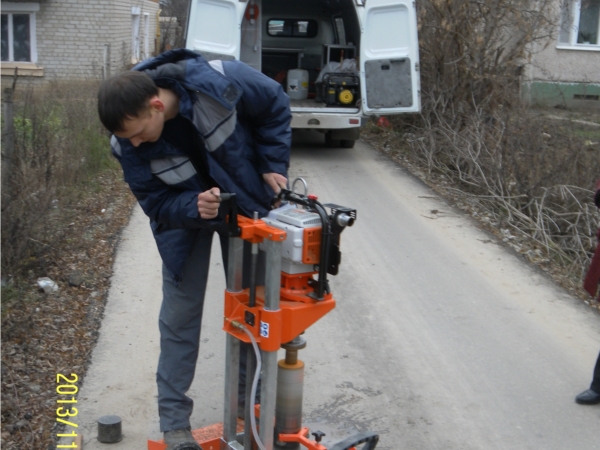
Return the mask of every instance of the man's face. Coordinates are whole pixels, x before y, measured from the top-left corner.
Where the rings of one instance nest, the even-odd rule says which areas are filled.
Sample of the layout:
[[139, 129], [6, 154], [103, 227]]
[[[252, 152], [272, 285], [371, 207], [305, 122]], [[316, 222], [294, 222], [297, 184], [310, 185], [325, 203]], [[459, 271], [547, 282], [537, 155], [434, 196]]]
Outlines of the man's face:
[[148, 110], [137, 117], [125, 119], [123, 123], [123, 130], [114, 133], [117, 137], [129, 139], [132, 145], [136, 147], [145, 142], [156, 142], [160, 137], [164, 127], [164, 117], [163, 113], [150, 106]]

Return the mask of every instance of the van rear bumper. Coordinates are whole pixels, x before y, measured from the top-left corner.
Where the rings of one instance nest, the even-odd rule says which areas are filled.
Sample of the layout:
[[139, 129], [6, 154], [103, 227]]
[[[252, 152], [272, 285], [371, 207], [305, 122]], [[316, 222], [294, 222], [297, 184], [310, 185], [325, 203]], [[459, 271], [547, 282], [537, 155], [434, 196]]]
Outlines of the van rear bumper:
[[291, 129], [308, 129], [327, 130], [336, 129], [357, 128], [362, 126], [366, 118], [359, 114], [332, 114], [310, 113], [296, 113], [292, 111]]

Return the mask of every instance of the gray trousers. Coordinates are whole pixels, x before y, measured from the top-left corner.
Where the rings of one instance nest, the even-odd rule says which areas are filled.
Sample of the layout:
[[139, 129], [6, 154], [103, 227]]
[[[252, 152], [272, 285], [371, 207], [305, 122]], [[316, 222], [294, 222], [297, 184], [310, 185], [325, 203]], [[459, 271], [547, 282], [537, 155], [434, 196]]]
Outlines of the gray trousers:
[[[158, 401], [161, 432], [189, 427], [194, 401], [186, 395], [193, 381], [199, 350], [203, 308], [210, 261], [212, 240], [214, 232], [200, 229], [192, 253], [186, 262], [181, 283], [177, 286], [163, 263], [163, 299], [159, 317], [160, 343], [161, 349], [157, 371]], [[239, 395], [240, 405], [244, 402], [245, 364], [248, 344], [242, 344], [240, 354], [240, 382]], [[249, 286], [249, 269], [250, 265], [249, 246], [245, 246], [244, 271], [244, 287]], [[221, 244], [223, 264], [226, 272], [228, 239], [224, 234], [218, 233]], [[264, 256], [261, 255], [259, 262], [258, 284], [264, 284]]]

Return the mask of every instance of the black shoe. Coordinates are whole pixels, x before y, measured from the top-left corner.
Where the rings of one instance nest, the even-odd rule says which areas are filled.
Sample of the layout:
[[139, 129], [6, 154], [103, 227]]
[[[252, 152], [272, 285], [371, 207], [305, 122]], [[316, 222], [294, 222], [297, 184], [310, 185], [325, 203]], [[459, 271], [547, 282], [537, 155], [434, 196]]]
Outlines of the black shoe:
[[600, 403], [600, 393], [596, 392], [591, 389], [589, 389], [576, 396], [575, 401], [579, 404], [588, 405], [592, 405]]
[[191, 433], [190, 428], [183, 428], [185, 429], [172, 430], [164, 433], [164, 441], [167, 445], [167, 450], [202, 450], [201, 446], [196, 442]]

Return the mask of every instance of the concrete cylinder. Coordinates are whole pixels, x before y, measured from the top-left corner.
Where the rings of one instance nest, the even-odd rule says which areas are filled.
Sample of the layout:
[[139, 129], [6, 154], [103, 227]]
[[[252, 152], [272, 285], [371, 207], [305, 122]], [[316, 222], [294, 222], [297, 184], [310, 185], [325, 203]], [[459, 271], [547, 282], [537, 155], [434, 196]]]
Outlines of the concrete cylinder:
[[302, 409], [303, 393], [304, 371], [304, 363], [299, 360], [294, 364], [287, 364], [285, 360], [278, 361], [277, 387], [276, 406], [275, 414], [276, 418], [275, 425], [276, 449], [295, 450], [300, 449], [300, 443], [289, 443], [277, 442], [277, 436], [282, 433], [285, 434], [290, 434], [299, 432], [302, 425]]
[[107, 415], [99, 418], [98, 422], [98, 441], [104, 443], [116, 443], [121, 441], [123, 437], [122, 433], [121, 422], [121, 417], [114, 415]]

